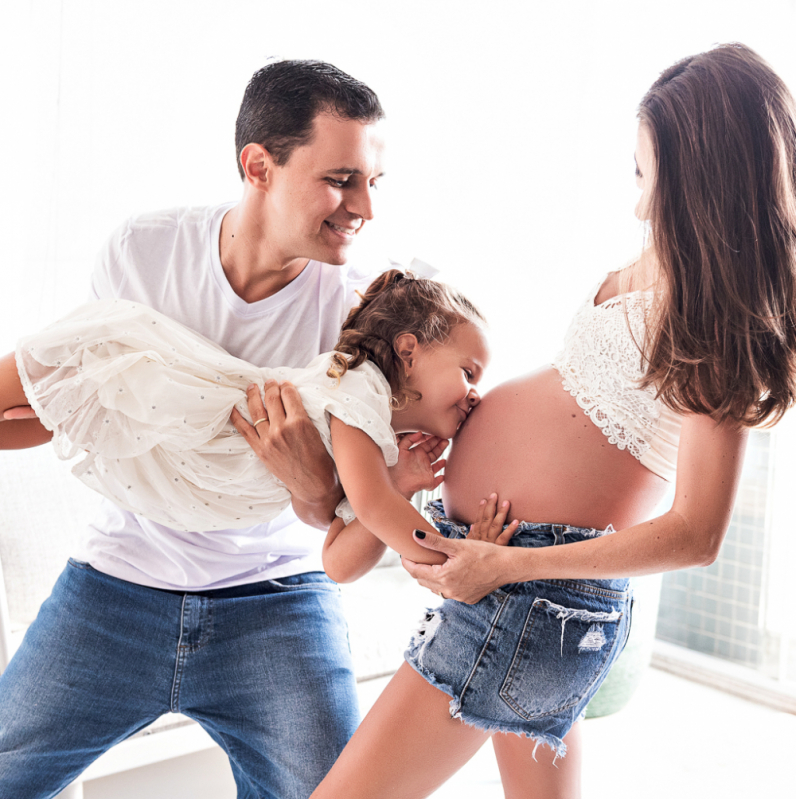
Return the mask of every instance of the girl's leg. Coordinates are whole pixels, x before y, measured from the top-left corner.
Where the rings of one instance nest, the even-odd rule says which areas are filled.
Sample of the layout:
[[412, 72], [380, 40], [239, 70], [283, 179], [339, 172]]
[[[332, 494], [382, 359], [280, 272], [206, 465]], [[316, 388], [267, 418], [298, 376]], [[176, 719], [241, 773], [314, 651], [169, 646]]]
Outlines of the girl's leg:
[[468, 761], [489, 738], [489, 734], [450, 717], [448, 709], [450, 698], [440, 690], [430, 685], [405, 662], [387, 686], [352, 738], [327, 776], [312, 795], [312, 799], [420, 799], [429, 795]]
[[28, 405], [17, 370], [14, 353], [0, 358], [0, 449], [16, 449], [34, 446], [45, 443], [51, 439], [52, 435], [36, 418], [7, 421], [2, 419], [2, 413], [10, 408]]
[[581, 799], [581, 726], [579, 722], [570, 731], [564, 740], [568, 747], [566, 757], [554, 759], [554, 752], [548, 747], [540, 745], [536, 752], [536, 759], [532, 756], [537, 741], [509, 733], [496, 733], [492, 738], [506, 799]]

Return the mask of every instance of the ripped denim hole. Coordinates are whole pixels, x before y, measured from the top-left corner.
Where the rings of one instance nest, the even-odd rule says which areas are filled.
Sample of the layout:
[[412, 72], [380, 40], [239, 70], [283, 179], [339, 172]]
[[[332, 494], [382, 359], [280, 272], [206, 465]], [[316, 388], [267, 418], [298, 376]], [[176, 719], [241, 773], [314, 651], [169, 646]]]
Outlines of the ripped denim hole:
[[[548, 603], [548, 607], [555, 612], [555, 617], [560, 620], [562, 624], [560, 644], [560, 654], [563, 658], [563, 646], [566, 623], [571, 619], [593, 622], [586, 634], [579, 644], [579, 651], [594, 651], [602, 646], [606, 641], [600, 622], [616, 622], [620, 617], [619, 611], [613, 610], [609, 612], [595, 612], [577, 609], [571, 609], [552, 603]], [[594, 646], [598, 635], [603, 638], [598, 646]], [[594, 629], [599, 625], [599, 633]]]
[[606, 642], [606, 637], [603, 629], [603, 625], [598, 623], [593, 623], [581, 640], [578, 647], [579, 652], [588, 651], [598, 651], [603, 647]]
[[[413, 648], [418, 648], [422, 651], [434, 636], [438, 627], [442, 621], [442, 615], [439, 610], [431, 609], [427, 609], [417, 629], [413, 635], [409, 646]], [[418, 661], [422, 660], [422, 654], [418, 652]]]

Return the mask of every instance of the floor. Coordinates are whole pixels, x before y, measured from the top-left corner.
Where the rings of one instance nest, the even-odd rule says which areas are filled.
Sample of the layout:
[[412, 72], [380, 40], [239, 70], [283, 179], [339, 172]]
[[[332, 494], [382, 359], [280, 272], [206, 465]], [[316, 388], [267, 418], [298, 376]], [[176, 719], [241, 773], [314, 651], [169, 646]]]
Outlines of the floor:
[[[775, 799], [793, 796], [793, 755], [796, 744], [796, 716], [767, 708], [654, 669], [649, 669], [636, 695], [622, 712], [605, 718], [585, 722], [583, 799], [730, 799], [763, 796]], [[433, 799], [503, 799], [499, 776], [491, 748], [487, 745], [456, 775], [433, 795]], [[368, 707], [384, 683], [363, 685], [363, 704]]]

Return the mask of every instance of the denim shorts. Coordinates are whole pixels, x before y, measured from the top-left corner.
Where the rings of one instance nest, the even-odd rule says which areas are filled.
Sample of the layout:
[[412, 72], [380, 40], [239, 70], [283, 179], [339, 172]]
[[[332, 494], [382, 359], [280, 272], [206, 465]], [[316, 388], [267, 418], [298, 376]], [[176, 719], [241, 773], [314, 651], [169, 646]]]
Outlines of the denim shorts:
[[[429, 609], [405, 652], [405, 660], [432, 685], [451, 696], [450, 716], [488, 732], [513, 732], [554, 748], [557, 757], [565, 755], [566, 747], [562, 740], [575, 722], [579, 720], [626, 643], [630, 627], [631, 597], [627, 578], [608, 580], [542, 580], [504, 585], [471, 606], [448, 598], [438, 608]], [[535, 547], [561, 545], [596, 537], [612, 532], [564, 525], [521, 522], [508, 546]], [[440, 501], [426, 506], [436, 527], [448, 538], [465, 538], [469, 529], [446, 518]]]

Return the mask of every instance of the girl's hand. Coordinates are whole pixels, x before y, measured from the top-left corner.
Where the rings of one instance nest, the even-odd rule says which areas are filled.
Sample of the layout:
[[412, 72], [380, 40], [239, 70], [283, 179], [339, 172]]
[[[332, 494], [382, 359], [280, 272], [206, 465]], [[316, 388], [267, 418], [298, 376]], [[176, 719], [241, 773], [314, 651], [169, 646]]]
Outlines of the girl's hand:
[[501, 545], [507, 545], [519, 526], [519, 520], [514, 520], [504, 529], [505, 521], [510, 509], [510, 502], [506, 501], [502, 502], [498, 509], [498, 497], [496, 493], [492, 493], [487, 499], [481, 501], [479, 505], [478, 516], [475, 523], [471, 525], [467, 540], [478, 540]]
[[443, 482], [444, 475], [439, 474], [447, 462], [439, 457], [448, 445], [448, 440], [418, 432], [410, 434], [406, 434], [400, 437], [398, 462], [388, 470], [396, 490], [405, 498], [411, 500], [416, 492], [422, 490], [432, 491]]

